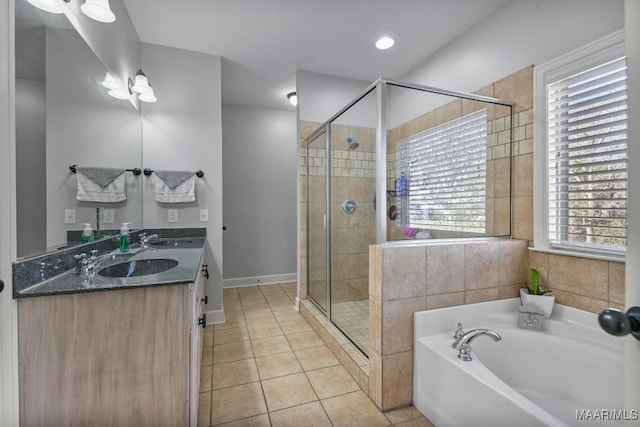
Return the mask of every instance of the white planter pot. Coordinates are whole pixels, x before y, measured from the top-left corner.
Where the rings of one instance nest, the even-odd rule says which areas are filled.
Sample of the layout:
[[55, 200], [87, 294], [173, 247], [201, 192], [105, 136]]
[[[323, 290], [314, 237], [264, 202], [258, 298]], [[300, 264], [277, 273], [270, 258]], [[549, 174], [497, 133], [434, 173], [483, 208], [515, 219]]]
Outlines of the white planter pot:
[[523, 305], [530, 303], [534, 304], [541, 309], [544, 314], [545, 318], [549, 318], [552, 312], [555, 300], [555, 296], [551, 294], [541, 295], [530, 295], [528, 289], [522, 289], [521, 287], [520, 292], [521, 300]]

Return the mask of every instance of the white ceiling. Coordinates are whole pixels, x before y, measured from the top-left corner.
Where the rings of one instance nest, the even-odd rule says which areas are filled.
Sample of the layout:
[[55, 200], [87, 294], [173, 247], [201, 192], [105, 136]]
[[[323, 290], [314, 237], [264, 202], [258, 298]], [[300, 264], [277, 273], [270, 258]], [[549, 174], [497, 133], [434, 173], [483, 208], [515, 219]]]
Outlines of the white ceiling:
[[[228, 104], [292, 110], [284, 95], [295, 89], [295, 71], [304, 70], [369, 81], [380, 77], [399, 78], [425, 60], [432, 54], [484, 19], [508, 0], [215, 0], [124, 0], [141, 41], [149, 43], [213, 54], [222, 56], [222, 102]], [[387, 51], [379, 51], [374, 46], [375, 39], [383, 35], [395, 37], [396, 45]]]

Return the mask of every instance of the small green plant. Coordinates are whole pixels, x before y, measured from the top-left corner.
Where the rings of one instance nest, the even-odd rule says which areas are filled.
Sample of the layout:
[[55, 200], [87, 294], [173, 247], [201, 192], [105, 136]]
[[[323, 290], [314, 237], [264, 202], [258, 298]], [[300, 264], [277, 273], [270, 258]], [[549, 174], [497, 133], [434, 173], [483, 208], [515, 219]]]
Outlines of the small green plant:
[[531, 284], [528, 289], [530, 295], [544, 295], [552, 292], [548, 290], [543, 290], [539, 287], [540, 275], [536, 269], [532, 268], [530, 270], [530, 278]]

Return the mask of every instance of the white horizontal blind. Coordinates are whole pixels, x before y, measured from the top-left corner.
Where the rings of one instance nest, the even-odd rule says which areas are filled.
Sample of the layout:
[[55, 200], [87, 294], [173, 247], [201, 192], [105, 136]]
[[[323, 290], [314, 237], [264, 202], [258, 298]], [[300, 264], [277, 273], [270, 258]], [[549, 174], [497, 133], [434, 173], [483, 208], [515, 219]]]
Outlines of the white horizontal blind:
[[403, 172], [408, 181], [408, 196], [397, 196], [400, 200], [398, 204], [404, 211], [399, 212], [402, 219], [399, 226], [424, 229], [484, 233], [486, 229], [486, 163], [487, 117], [486, 110], [482, 110], [412, 136], [400, 142], [397, 147], [396, 164], [396, 174], [399, 178]]
[[561, 80], [547, 84], [548, 132], [549, 236], [550, 244], [576, 246], [597, 249], [620, 249], [626, 247], [627, 205], [627, 107], [626, 58], [619, 58]]

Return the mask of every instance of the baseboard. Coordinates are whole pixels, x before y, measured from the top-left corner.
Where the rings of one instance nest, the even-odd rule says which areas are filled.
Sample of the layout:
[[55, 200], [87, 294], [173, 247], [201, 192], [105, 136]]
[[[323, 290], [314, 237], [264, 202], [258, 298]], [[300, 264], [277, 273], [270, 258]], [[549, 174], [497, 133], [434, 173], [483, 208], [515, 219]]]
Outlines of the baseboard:
[[225, 323], [225, 318], [224, 311], [222, 310], [213, 310], [211, 311], [207, 311], [206, 313], [207, 319], [207, 323], [210, 324], [221, 324]]
[[299, 312], [300, 310], [300, 301], [299, 297], [296, 297], [295, 300], [294, 306], [295, 310]]
[[223, 288], [234, 288], [238, 287], [262, 285], [268, 284], [297, 281], [297, 273], [290, 273], [287, 274], [247, 277], [228, 279], [223, 279]]

